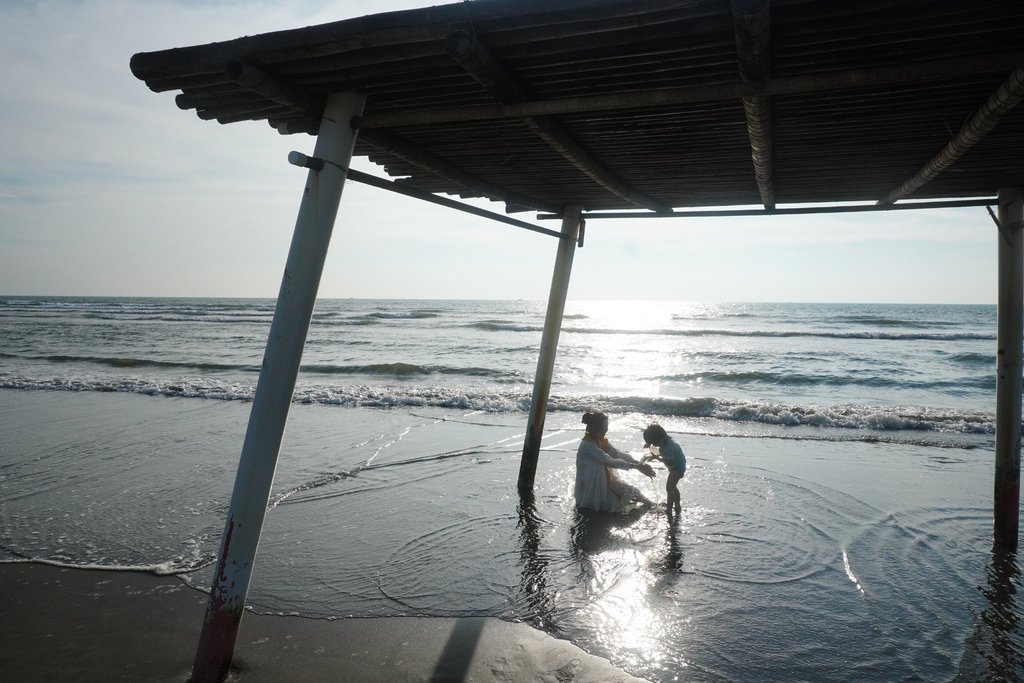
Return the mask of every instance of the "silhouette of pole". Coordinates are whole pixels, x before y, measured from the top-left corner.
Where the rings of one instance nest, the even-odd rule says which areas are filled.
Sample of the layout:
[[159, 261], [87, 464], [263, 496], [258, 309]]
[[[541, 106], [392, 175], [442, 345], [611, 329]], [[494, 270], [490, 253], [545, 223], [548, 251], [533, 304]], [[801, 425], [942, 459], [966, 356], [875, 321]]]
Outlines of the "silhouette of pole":
[[1004, 189], [998, 191], [998, 211], [999, 242], [997, 360], [995, 467], [994, 498], [994, 541], [1001, 546], [1015, 548], [1018, 542], [1021, 439], [1022, 379], [1022, 341], [1024, 337], [1022, 314], [1024, 307], [1024, 266], [1022, 236], [1024, 224], [1024, 207], [1021, 188]]

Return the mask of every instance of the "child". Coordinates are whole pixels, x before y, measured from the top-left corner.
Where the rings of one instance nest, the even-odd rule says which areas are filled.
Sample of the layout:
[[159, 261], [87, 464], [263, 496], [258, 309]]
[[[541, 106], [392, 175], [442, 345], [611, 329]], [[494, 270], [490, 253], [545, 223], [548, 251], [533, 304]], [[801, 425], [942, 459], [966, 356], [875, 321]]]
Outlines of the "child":
[[643, 460], [654, 459], [661, 460], [668, 470], [668, 475], [666, 485], [668, 515], [681, 512], [681, 500], [677, 485], [680, 479], [684, 476], [686, 468], [686, 458], [682, 449], [666, 432], [660, 425], [652, 422], [643, 432], [646, 449], [655, 446], [659, 449], [658, 455], [652, 454]]

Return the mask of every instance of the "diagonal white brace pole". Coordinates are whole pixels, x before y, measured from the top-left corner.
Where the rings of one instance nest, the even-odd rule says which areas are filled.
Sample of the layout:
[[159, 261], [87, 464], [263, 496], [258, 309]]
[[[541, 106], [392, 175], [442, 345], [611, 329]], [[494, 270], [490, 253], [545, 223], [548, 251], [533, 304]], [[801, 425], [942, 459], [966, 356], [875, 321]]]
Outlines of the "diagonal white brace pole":
[[532, 397], [517, 487], [521, 498], [528, 498], [532, 496], [556, 355], [575, 251], [581, 224], [581, 206], [565, 207], [561, 228], [561, 232], [552, 279]]
[[356, 136], [349, 121], [362, 113], [365, 98], [353, 92], [328, 96], [313, 156], [326, 161], [322, 169], [309, 171], [293, 235], [240, 458], [230, 506], [191, 679], [195, 683], [221, 683], [229, 672], [288, 414], [320, 280]]

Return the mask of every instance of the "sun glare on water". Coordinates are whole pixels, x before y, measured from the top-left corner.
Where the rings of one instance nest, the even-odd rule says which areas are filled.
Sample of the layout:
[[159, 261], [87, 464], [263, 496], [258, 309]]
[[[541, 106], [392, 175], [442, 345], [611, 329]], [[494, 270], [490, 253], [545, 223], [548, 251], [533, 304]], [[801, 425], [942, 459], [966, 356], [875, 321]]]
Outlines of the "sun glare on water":
[[742, 304], [726, 304], [690, 302], [616, 301], [578, 301], [568, 303], [563, 323], [559, 357], [559, 381], [576, 392], [586, 392], [614, 396], [626, 395], [656, 397], [668, 394], [676, 398], [683, 391], [701, 391], [704, 375], [713, 368], [715, 355], [731, 351], [729, 337], [724, 343], [719, 336], [712, 347], [704, 331], [730, 324], [725, 321]]
[[646, 564], [646, 557], [640, 550], [622, 549], [603, 553], [593, 558], [597, 575], [606, 581], [611, 575], [616, 577], [613, 583], [602, 585], [601, 578], [594, 578], [592, 588], [597, 592], [604, 591], [593, 606], [592, 621], [595, 629], [607, 643], [614, 644], [620, 652], [628, 652], [631, 659], [651, 661], [658, 661], [663, 655], [658, 637], [665, 629], [648, 603], [652, 577], [646, 572], [636, 570]]

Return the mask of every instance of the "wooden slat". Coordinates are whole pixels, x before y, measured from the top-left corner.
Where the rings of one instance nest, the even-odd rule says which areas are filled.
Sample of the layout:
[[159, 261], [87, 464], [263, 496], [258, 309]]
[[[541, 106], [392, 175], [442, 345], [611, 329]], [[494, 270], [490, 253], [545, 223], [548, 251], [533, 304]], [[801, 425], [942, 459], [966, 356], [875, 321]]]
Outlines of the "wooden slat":
[[937, 80], [967, 75], [987, 74], [999, 69], [1013, 68], [1019, 63], [1024, 63], [1024, 52], [1012, 52], [951, 60], [938, 60], [914, 64], [776, 78], [754, 83], [738, 82], [700, 87], [651, 90], [640, 92], [464, 108], [388, 114], [368, 114], [358, 118], [357, 125], [363, 128], [389, 128], [407, 125], [488, 120], [592, 111], [630, 110], [658, 106], [693, 104], [751, 97], [840, 90], [849, 88], [888, 87], [925, 80]]
[[497, 200], [541, 210], [560, 212], [562, 208], [531, 197], [523, 196], [513, 192], [509, 192], [483, 179], [465, 171], [394, 135], [383, 131], [373, 131], [359, 135], [364, 141], [397, 156], [418, 167], [429, 171], [463, 186], [479, 192], [479, 196], [485, 196]]

